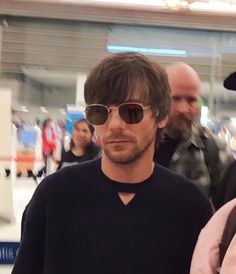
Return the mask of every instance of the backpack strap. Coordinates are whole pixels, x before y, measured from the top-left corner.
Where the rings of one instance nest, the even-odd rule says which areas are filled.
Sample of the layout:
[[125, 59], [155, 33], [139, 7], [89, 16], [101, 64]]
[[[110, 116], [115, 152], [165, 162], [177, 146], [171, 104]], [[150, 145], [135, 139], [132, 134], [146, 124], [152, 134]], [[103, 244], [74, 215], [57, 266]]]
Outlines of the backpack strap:
[[210, 137], [202, 137], [202, 140], [205, 147], [203, 151], [204, 153], [205, 162], [208, 168], [210, 175], [211, 179], [212, 179], [216, 165], [219, 161], [219, 150], [217, 146], [215, 141], [212, 136], [208, 136]]
[[214, 193], [217, 186], [216, 184], [219, 179], [219, 160], [220, 162], [219, 153], [219, 149], [214, 138], [211, 134], [208, 134], [208, 136], [202, 135], [201, 138], [205, 148], [203, 150], [205, 163], [208, 169], [211, 181], [210, 188], [210, 195]]
[[230, 213], [227, 219], [227, 221], [224, 229], [223, 234], [221, 241], [221, 242], [219, 245], [219, 254], [220, 266], [221, 266], [225, 256], [227, 250], [236, 232], [236, 206], [235, 206]]

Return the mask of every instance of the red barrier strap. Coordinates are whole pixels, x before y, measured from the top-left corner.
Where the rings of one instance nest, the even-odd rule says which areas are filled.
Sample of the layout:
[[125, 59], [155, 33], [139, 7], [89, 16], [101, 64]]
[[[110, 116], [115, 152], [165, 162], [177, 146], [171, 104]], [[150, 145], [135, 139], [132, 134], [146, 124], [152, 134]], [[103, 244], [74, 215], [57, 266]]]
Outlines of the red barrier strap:
[[7, 161], [24, 162], [43, 162], [43, 158], [41, 157], [36, 157], [32, 155], [19, 155], [15, 157], [7, 156], [0, 156], [0, 162]]

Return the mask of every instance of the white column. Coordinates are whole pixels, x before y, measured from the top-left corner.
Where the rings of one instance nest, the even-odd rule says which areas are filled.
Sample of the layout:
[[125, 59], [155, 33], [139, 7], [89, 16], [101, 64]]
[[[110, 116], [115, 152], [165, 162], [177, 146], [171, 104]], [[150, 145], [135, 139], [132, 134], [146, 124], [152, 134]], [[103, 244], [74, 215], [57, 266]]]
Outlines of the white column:
[[[0, 143], [0, 217], [8, 221], [14, 221], [13, 196], [13, 181], [15, 177], [15, 161], [13, 160], [14, 156], [13, 139], [15, 137], [15, 133], [13, 130], [11, 119], [12, 114], [11, 113], [11, 89], [0, 89], [0, 98], [1, 96], [0, 105], [0, 109], [1, 113], [0, 118], [0, 130], [1, 134]], [[11, 168], [11, 175], [7, 179], [5, 176], [5, 168]]]
[[85, 103], [84, 96], [84, 84], [86, 80], [87, 76], [87, 74], [85, 73], [79, 73], [77, 74], [76, 85], [76, 107], [77, 107], [82, 110], [84, 110]]

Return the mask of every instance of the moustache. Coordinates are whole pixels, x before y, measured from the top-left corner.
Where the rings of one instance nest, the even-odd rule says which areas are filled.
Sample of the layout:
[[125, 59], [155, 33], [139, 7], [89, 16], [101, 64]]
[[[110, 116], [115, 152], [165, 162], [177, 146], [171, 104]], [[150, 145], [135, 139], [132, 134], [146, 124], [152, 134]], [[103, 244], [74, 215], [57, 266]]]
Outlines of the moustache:
[[188, 115], [184, 114], [180, 114], [178, 115], [174, 118], [181, 120], [191, 121], [191, 117]]
[[111, 134], [109, 136], [105, 136], [103, 139], [104, 143], [108, 143], [113, 142], [118, 140], [121, 141], [131, 142], [135, 141], [135, 137], [133, 137], [123, 134], [118, 133], [115, 133]]
[[172, 123], [178, 122], [178, 121], [189, 124], [190, 123], [192, 122], [192, 118], [187, 115], [179, 114], [180, 115], [176, 115], [175, 117], [170, 118], [169, 122]]

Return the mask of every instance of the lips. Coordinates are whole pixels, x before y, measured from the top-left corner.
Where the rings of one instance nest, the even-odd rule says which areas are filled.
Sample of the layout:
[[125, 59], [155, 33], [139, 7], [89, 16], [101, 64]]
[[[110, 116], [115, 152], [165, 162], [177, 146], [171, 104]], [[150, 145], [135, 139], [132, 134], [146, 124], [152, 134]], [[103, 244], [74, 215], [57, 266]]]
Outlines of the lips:
[[133, 142], [135, 141], [135, 138], [133, 138], [130, 136], [118, 134], [112, 134], [112, 135], [104, 137], [103, 142], [106, 144], [113, 144]]
[[125, 140], [117, 139], [119, 140], [115, 139], [117, 140], [107, 140], [106, 143], [108, 144], [112, 143], [110, 144], [115, 143], [124, 143], [131, 142], [131, 140]]

